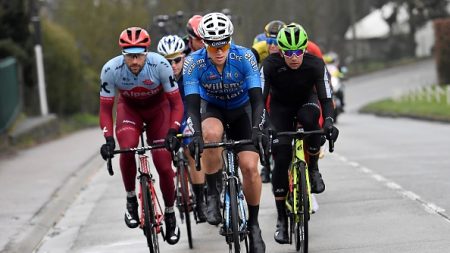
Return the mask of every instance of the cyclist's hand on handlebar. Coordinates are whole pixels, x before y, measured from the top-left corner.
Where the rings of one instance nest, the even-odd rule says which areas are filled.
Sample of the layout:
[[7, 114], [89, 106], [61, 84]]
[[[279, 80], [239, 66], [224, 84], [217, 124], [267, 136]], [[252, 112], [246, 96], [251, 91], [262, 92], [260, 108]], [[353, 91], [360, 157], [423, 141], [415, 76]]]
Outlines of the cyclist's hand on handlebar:
[[178, 132], [178, 131], [172, 128], [169, 129], [164, 142], [166, 149], [171, 152], [179, 149], [181, 144], [180, 143], [180, 142], [176, 136]]
[[105, 137], [106, 141], [106, 143], [101, 146], [100, 153], [103, 159], [106, 160], [109, 158], [111, 158], [114, 156], [113, 152], [115, 148], [115, 142], [114, 137], [110, 136], [109, 137]]
[[192, 157], [195, 157], [195, 152], [196, 146], [198, 147], [198, 151], [200, 155], [203, 151], [204, 146], [204, 142], [202, 136], [198, 134], [197, 134], [193, 136], [191, 141], [188, 145], [189, 150]]
[[333, 121], [331, 118], [327, 118], [324, 123], [323, 128], [324, 129], [326, 138], [331, 141], [335, 142], [337, 139], [339, 135], [339, 130], [333, 125]]
[[257, 149], [259, 149], [259, 144], [262, 143], [263, 148], [266, 150], [268, 146], [269, 142], [269, 135], [268, 131], [270, 130], [266, 129], [260, 130], [259, 128], [255, 127], [253, 127], [252, 130], [252, 140]]

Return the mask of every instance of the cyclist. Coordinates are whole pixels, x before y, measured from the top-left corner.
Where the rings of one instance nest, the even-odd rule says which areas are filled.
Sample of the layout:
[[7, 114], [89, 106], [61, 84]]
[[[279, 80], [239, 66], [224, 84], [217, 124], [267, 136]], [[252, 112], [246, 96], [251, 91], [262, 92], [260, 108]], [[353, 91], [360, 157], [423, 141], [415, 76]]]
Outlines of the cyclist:
[[[143, 124], [147, 124], [146, 134], [149, 142], [166, 138], [166, 143], [173, 138], [174, 133], [178, 131], [183, 114], [183, 105], [177, 84], [173, 76], [173, 72], [168, 63], [161, 55], [148, 51], [151, 40], [146, 30], [138, 27], [131, 27], [124, 30], [120, 35], [119, 44], [122, 49], [122, 55], [112, 58], [103, 66], [101, 74], [100, 107], [99, 117], [106, 143], [102, 145], [100, 152], [105, 160], [112, 157], [111, 151], [115, 149], [115, 141], [113, 135], [113, 107], [117, 89], [119, 94], [116, 112], [116, 126], [115, 133], [121, 149], [137, 147]], [[160, 180], [160, 186], [165, 205], [166, 240], [170, 244], [178, 243], [180, 231], [176, 224], [176, 219], [173, 206], [175, 197], [174, 174], [171, 164], [171, 154], [165, 149], [152, 150], [153, 161], [158, 172]], [[120, 166], [127, 197], [125, 217], [125, 222], [128, 227], [135, 228], [139, 225], [138, 206], [135, 190], [135, 182], [137, 170], [134, 154], [125, 153], [120, 155]]]
[[[166, 58], [171, 66], [183, 100], [183, 103], [185, 103], [184, 99], [185, 95], [184, 90], [182, 70], [185, 56], [183, 52], [185, 48], [185, 44], [182, 38], [176, 35], [163, 36], [159, 42], [157, 48], [158, 52]], [[196, 205], [195, 205], [197, 216], [199, 222], [206, 222], [206, 205], [204, 199], [204, 181], [205, 183], [204, 173], [198, 172], [195, 168], [195, 162], [189, 153], [188, 149], [186, 148], [184, 153], [188, 159], [188, 163], [190, 170], [190, 174], [194, 192], [196, 199]], [[186, 115], [184, 115], [180, 130], [184, 134], [188, 135], [192, 134], [186, 124]], [[187, 145], [190, 141], [186, 138], [183, 142]]]
[[[258, 63], [260, 63], [270, 54], [274, 53], [278, 53], [278, 47], [276, 41], [276, 37], [279, 31], [285, 24], [284, 22], [277, 20], [273, 20], [267, 24], [264, 28], [264, 38], [258, 38], [262, 39], [253, 44], [251, 49], [254, 54], [256, 58]], [[256, 42], [256, 37], [255, 40]]]
[[[225, 130], [228, 137], [235, 140], [252, 138], [255, 142], [263, 136], [265, 117], [258, 66], [254, 56], [249, 49], [231, 43], [231, 37], [233, 33], [233, 25], [228, 17], [222, 13], [209, 13], [202, 18], [198, 30], [205, 43], [206, 48], [196, 51], [186, 58], [183, 69], [186, 98], [188, 121], [194, 132], [194, 136], [189, 146], [191, 154], [195, 154], [195, 147], [199, 148], [200, 154], [203, 150], [203, 142], [215, 142], [220, 141]], [[239, 165], [243, 176], [243, 189], [248, 204], [249, 216], [248, 225], [250, 244], [250, 252], [265, 252], [265, 247], [258, 221], [258, 216], [261, 191], [261, 181], [257, 169], [259, 156], [254, 145], [245, 145], [237, 148]], [[208, 188], [208, 197], [207, 220], [210, 224], [217, 225], [222, 221], [221, 213], [219, 209], [219, 192], [217, 191], [215, 174], [222, 166], [221, 149], [209, 149], [204, 151], [201, 161], [202, 167], [205, 171]]]
[[185, 44], [187, 44], [185, 51], [184, 50], [185, 55], [189, 55], [189, 53], [193, 52], [200, 49], [204, 47], [203, 41], [198, 32], [198, 26], [203, 16], [199, 15], [193, 15], [188, 21], [186, 26], [186, 30], [188, 34], [187, 39], [186, 41], [185, 39]]
[[[280, 50], [280, 54], [272, 54], [264, 61], [262, 69], [262, 77], [264, 81], [264, 98], [271, 94], [270, 107], [270, 114], [271, 122], [277, 131], [294, 131], [296, 123], [300, 123], [306, 131], [320, 129], [319, 123], [320, 105], [325, 120], [323, 128], [326, 132], [326, 138], [336, 140], [339, 132], [337, 128], [333, 126], [332, 114], [333, 110], [331, 89], [326, 68], [322, 59], [305, 52], [308, 40], [307, 35], [303, 27], [297, 24], [290, 24], [280, 30], [277, 37], [278, 46]], [[273, 154], [275, 162], [272, 178], [273, 190], [278, 214], [276, 231], [274, 237], [278, 243], [289, 243], [285, 205], [285, 199], [288, 188], [288, 170], [292, 155], [291, 139], [281, 137], [274, 141]], [[320, 136], [316, 135], [304, 140], [308, 145], [307, 152], [309, 156], [309, 168], [312, 193], [321, 193], [326, 189], [318, 167], [318, 157], [321, 143]]]

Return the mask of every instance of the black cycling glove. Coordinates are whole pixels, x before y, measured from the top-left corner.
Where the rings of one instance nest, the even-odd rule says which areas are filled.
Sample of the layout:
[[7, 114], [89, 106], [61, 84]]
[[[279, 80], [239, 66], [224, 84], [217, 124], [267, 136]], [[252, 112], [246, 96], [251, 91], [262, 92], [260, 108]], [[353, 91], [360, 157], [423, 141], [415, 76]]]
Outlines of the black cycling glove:
[[269, 140], [268, 129], [266, 129], [260, 130], [259, 128], [255, 127], [253, 127], [252, 130], [252, 141], [253, 143], [259, 151], [259, 143], [261, 142], [263, 146], [263, 147], [266, 151], [266, 149], [269, 143]]
[[195, 148], [197, 145], [199, 154], [203, 153], [204, 143], [202, 136], [200, 135], [194, 135], [192, 138], [191, 142], [188, 145], [189, 150], [192, 157], [195, 157]]
[[109, 137], [105, 137], [106, 141], [106, 143], [101, 146], [100, 153], [103, 159], [106, 160], [109, 158], [112, 158], [114, 155], [113, 150], [114, 152], [115, 146], [115, 142], [114, 137], [110, 136]]
[[177, 131], [176, 129], [170, 128], [166, 136], [164, 144], [165, 144], [166, 149], [170, 151], [170, 152], [178, 150], [180, 147], [180, 142], [176, 136], [178, 132]]
[[323, 123], [323, 128], [325, 132], [325, 135], [328, 140], [332, 140], [334, 142], [336, 141], [339, 135], [339, 131], [333, 124], [333, 119], [329, 118], [326, 118], [324, 124]]

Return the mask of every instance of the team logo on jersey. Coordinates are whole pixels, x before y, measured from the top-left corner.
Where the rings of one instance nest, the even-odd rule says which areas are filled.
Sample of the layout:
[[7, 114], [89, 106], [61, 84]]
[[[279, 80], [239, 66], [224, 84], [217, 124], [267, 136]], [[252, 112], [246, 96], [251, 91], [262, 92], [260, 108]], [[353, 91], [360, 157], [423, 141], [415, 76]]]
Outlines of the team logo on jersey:
[[213, 80], [218, 78], [219, 77], [215, 74], [211, 72], [210, 72], [206, 78], [208, 79], [206, 80]]
[[106, 93], [110, 93], [110, 90], [109, 90], [105, 87], [109, 84], [107, 82], [103, 82], [101, 86], [101, 90], [105, 91]]
[[148, 79], [147, 79], [145, 80], [143, 80], [143, 83], [146, 85], [150, 85], [154, 83], [150, 80]]
[[105, 69], [104, 73], [106, 74], [111, 68], [109, 67]]
[[136, 87], [130, 90], [122, 90], [121, 93], [123, 96], [132, 98], [143, 99], [147, 98], [155, 94], [159, 93], [162, 89], [162, 87], [160, 86], [158, 86], [154, 89], [149, 89], [142, 87]]

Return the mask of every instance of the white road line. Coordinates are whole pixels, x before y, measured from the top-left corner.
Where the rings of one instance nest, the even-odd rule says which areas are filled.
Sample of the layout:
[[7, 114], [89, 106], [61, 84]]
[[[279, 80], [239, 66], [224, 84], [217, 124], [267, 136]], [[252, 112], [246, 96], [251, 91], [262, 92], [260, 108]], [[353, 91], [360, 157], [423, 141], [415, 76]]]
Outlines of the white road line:
[[360, 163], [351, 160], [341, 155], [335, 153], [331, 154], [339, 160], [357, 169], [361, 172], [366, 174], [372, 178], [376, 181], [382, 183], [388, 188], [409, 199], [419, 203], [423, 207], [425, 211], [429, 213], [436, 214], [442, 218], [447, 222], [450, 223], [450, 217], [445, 213], [445, 209], [436, 205], [436, 204], [423, 200], [419, 195], [411, 191], [408, 191], [398, 184], [388, 179], [381, 175], [376, 173], [372, 170], [359, 164]]

